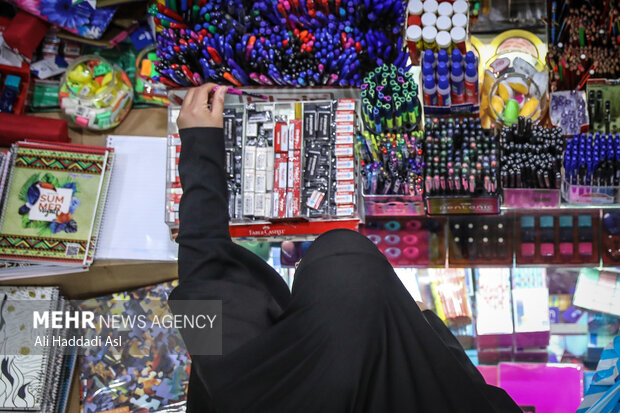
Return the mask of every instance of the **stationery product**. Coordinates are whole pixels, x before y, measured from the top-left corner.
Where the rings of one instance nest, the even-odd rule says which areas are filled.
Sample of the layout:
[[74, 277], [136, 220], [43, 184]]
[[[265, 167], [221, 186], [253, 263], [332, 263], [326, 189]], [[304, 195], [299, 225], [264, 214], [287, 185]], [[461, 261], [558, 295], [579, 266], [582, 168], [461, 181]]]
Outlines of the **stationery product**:
[[613, 81], [607, 81], [603, 82], [597, 81], [587, 82], [587, 89], [586, 93], [589, 124], [589, 132], [611, 133], [615, 134], [620, 132], [620, 125], [619, 121], [620, 115], [620, 106], [616, 103], [617, 99], [620, 95], [620, 87]]
[[[174, 261], [177, 257], [177, 244], [170, 240], [168, 229], [161, 217], [161, 212], [164, 207], [167, 143], [165, 138], [121, 136], [109, 135], [107, 141], [107, 146], [114, 149], [115, 163], [104, 213], [95, 259], [143, 260]], [[136, 207], [143, 204], [144, 208]]]
[[554, 1], [552, 11], [549, 38], [551, 43], [547, 59], [553, 71], [552, 90], [582, 89], [589, 77], [616, 79], [620, 72], [618, 45], [619, 14], [617, 10], [603, 2], [590, 4], [582, 1], [572, 3], [563, 1], [558, 4]]
[[175, 7], [158, 7], [150, 9], [157, 31], [157, 46], [160, 59], [158, 70], [160, 75], [181, 86], [195, 86], [209, 81], [218, 83], [226, 82], [236, 86], [253, 84], [301, 87], [320, 85], [360, 86], [363, 74], [384, 63], [391, 63], [403, 68], [407, 65], [407, 54], [400, 34], [404, 29], [406, 3], [399, 1], [356, 3], [327, 3], [323, 4], [307, 3], [279, 4], [263, 1], [256, 3], [245, 3], [239, 0], [225, 2], [218, 0], [204, 4], [187, 5], [186, 9]]
[[[466, 104], [470, 105], [472, 110], [478, 107], [478, 60], [472, 54], [468, 61], [464, 60], [463, 55], [458, 48], [453, 49], [446, 47], [441, 49], [436, 54], [430, 50], [426, 50], [423, 57], [423, 81], [424, 102], [426, 113], [434, 113], [443, 114], [451, 112], [451, 107]], [[458, 109], [461, 113], [463, 108]]]
[[531, 406], [529, 412], [541, 413], [558, 411], [567, 412], [574, 412], [578, 407], [583, 397], [583, 366], [572, 363], [499, 363], [499, 386], [506, 391], [519, 406]]
[[472, 323], [472, 312], [467, 290], [467, 270], [457, 269], [428, 269], [429, 277], [431, 281], [430, 285], [436, 313], [442, 320], [452, 327]]
[[[469, 12], [469, 7], [466, 1], [462, 3], [456, 2], [456, 10], [453, 3], [448, 1], [437, 2], [436, 0], [417, 1], [408, 7], [407, 32], [416, 33], [418, 28], [421, 33], [421, 39], [417, 37], [408, 42], [409, 52], [415, 65], [419, 61], [421, 54], [428, 50], [435, 52], [442, 49], [451, 50], [456, 47], [464, 54], [466, 50], [466, 46]], [[420, 3], [422, 6], [420, 11]]]
[[62, 80], [59, 92], [59, 102], [64, 113], [71, 122], [80, 127], [95, 130], [106, 130], [117, 126], [126, 116], [133, 102], [133, 87], [126, 73], [99, 56], [89, 55], [76, 60], [68, 67]]
[[384, 65], [377, 68], [365, 77], [361, 86], [361, 101], [363, 118], [369, 130], [376, 133], [389, 132], [394, 128], [409, 131], [417, 129], [421, 116], [418, 98], [418, 86], [411, 73], [392, 65]]
[[474, 271], [476, 275], [475, 287], [476, 309], [477, 314], [476, 321], [476, 330], [479, 362], [487, 364], [501, 360], [510, 360], [512, 356], [513, 338], [514, 331], [511, 298], [510, 268], [481, 268]]
[[57, 25], [70, 32], [88, 39], [98, 39], [102, 36], [112, 19], [117, 7], [96, 7], [95, 4], [89, 2], [83, 3], [66, 3], [61, 0], [38, 0], [34, 1], [20, 0], [11, 1], [21, 9], [29, 13], [53, 24]]
[[[499, 133], [499, 140], [502, 152], [502, 164], [500, 173], [502, 186], [510, 199], [509, 205], [514, 206], [520, 201], [511, 197], [517, 197], [518, 193], [505, 190], [509, 188], [549, 189], [559, 190], [561, 186], [561, 170], [563, 147], [564, 142], [562, 130], [558, 128], [548, 129], [541, 126], [532, 126], [532, 120], [519, 117], [518, 122], [510, 126], [504, 126]], [[559, 191], [552, 195], [556, 201], [548, 206], [556, 206], [559, 199]]]
[[35, 330], [33, 322], [33, 311], [62, 311], [66, 308], [64, 300], [60, 295], [57, 287], [13, 287], [1, 286], [0, 291], [0, 310], [3, 326], [0, 336], [1, 359], [3, 367], [0, 372], [0, 379], [3, 384], [3, 390], [0, 396], [0, 408], [5, 411], [63, 412], [68, 398], [67, 381], [71, 377], [74, 359], [72, 355], [65, 355], [62, 347], [41, 344], [53, 337], [64, 337], [65, 331], [39, 325]]
[[598, 133], [592, 135], [583, 133], [567, 140], [563, 163], [564, 169], [563, 194], [564, 199], [570, 203], [579, 204], [586, 204], [603, 205], [617, 202], [617, 188], [620, 184], [620, 171], [616, 170], [620, 157], [620, 135], [607, 135]]
[[551, 121], [553, 125], [560, 127], [565, 135], [574, 135], [586, 130], [585, 129], [589, 123], [588, 106], [586, 100], [586, 91], [561, 91], [552, 93], [551, 96], [549, 112]]
[[335, 137], [332, 141], [331, 148], [332, 152], [331, 179], [332, 184], [330, 200], [330, 213], [337, 217], [354, 215], [357, 193], [356, 187], [357, 175], [357, 163], [354, 156], [354, 135], [356, 138], [359, 150], [360, 135], [357, 126], [357, 102], [353, 99], [339, 99], [336, 103], [336, 109], [334, 118], [335, 128]]
[[533, 122], [537, 122], [541, 117], [546, 107], [546, 84], [543, 90], [538, 86], [532, 77], [518, 73], [506, 73], [497, 79], [490, 90], [489, 97], [492, 115], [496, 119], [500, 122], [509, 126], [515, 123], [520, 115], [526, 118], [531, 118]]
[[537, 361], [546, 362], [548, 358], [547, 349], [550, 339], [549, 292], [547, 285], [545, 269], [525, 268], [512, 268], [512, 297], [515, 333], [515, 346], [520, 357], [539, 357]]
[[511, 231], [512, 221], [509, 216], [489, 217], [468, 216], [470, 217], [449, 217], [449, 224], [450, 233], [449, 242], [449, 262], [451, 266], [486, 265], [512, 264], [513, 258], [513, 247]]
[[527, 264], [541, 264], [545, 263], [562, 264], [597, 264], [599, 260], [599, 245], [598, 238], [599, 218], [596, 213], [579, 212], [572, 212], [568, 210], [559, 216], [553, 216], [545, 213], [517, 215], [516, 226], [516, 263], [520, 265]]
[[618, 395], [618, 389], [620, 381], [619, 369], [612, 367], [620, 362], [620, 336], [616, 336], [605, 348], [602, 353], [596, 368], [596, 372], [590, 385], [586, 387], [586, 393], [584, 398], [575, 413], [585, 413], [594, 409], [617, 409], [618, 405], [618, 398], [613, 396]]
[[166, 107], [169, 103], [166, 84], [160, 82], [160, 75], [158, 71], [156, 62], [160, 60], [155, 51], [155, 46], [152, 45], [142, 50], [136, 60], [134, 90], [136, 97], [136, 102], [142, 102]]
[[79, 305], [81, 311], [93, 311], [96, 318], [119, 314], [145, 321], [147, 328], [142, 328], [140, 321], [126, 328], [110, 329], [106, 332], [99, 323], [95, 323], [96, 328], [86, 331], [86, 338], [107, 333], [113, 340], [122, 340], [122, 346], [88, 347], [84, 356], [80, 358], [81, 407], [84, 413], [93, 413], [107, 411], [115, 409], [165, 411], [184, 410], [186, 402], [186, 393], [191, 362], [181, 336], [176, 328], [164, 328], [160, 322], [154, 322], [156, 316], [162, 321], [171, 316], [167, 301], [168, 295], [177, 283], [177, 281], [146, 287], [136, 290], [86, 300]]
[[0, 223], [0, 256], [4, 259], [30, 261], [45, 261], [82, 266], [92, 264], [112, 169], [113, 149], [69, 144], [54, 144], [31, 142], [21, 142], [14, 145], [12, 152], [12, 163]]
[[375, 218], [367, 220], [365, 224], [360, 227], [360, 232], [369, 238], [386, 257], [394, 267], [426, 266], [431, 265], [442, 265], [444, 260], [442, 227], [438, 221], [434, 220], [404, 218]]
[[602, 233], [601, 237], [602, 241], [602, 258], [604, 266], [615, 266], [617, 262], [620, 262], [620, 213], [612, 210], [604, 211], [602, 223]]
[[[436, 197], [446, 198], [456, 196], [460, 198], [485, 197], [496, 198], [498, 191], [498, 159], [499, 153], [497, 144], [493, 136], [483, 133], [479, 119], [470, 118], [448, 119], [427, 118], [425, 129], [425, 193], [428, 199]], [[478, 209], [482, 212], [488, 213], [498, 208], [491, 205], [471, 205], [462, 210], [463, 206], [449, 205], [444, 203], [431, 208], [429, 212], [438, 214], [439, 210], [455, 213], [459, 209], [464, 213]], [[497, 204], [497, 200], [491, 201], [489, 202]]]
[[14, 104], [15, 104], [20, 93], [20, 85], [21, 81], [19, 77], [14, 75], [8, 75], [4, 77], [4, 85], [2, 91], [0, 95], [0, 112], [12, 113], [14, 109]]

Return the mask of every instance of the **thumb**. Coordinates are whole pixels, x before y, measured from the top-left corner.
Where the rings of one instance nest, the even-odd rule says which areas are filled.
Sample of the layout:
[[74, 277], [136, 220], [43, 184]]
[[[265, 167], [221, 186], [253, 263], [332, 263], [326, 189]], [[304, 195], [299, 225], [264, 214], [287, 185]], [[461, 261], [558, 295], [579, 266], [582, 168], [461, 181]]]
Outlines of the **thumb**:
[[225, 96], [228, 88], [225, 86], [218, 86], [218, 87], [213, 97], [212, 105], [212, 113], [216, 115], [221, 115], [223, 112]]

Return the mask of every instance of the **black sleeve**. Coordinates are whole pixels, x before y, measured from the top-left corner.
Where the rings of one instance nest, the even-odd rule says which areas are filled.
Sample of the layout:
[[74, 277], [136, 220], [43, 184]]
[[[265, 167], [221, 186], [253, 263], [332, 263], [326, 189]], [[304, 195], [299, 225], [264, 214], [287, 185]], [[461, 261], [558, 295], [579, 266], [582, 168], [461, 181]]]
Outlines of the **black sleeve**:
[[501, 412], [514, 412], [521, 411], [516, 405], [509, 395], [502, 389], [486, 383], [482, 375], [469, 358], [461, 345], [449, 329], [437, 315], [432, 310], [424, 310], [423, 314], [433, 329], [439, 336], [444, 343], [450, 350], [464, 369], [465, 369], [472, 380], [482, 386], [485, 395], [488, 401], [495, 407], [494, 411]]
[[290, 298], [290, 292], [280, 275], [263, 260], [248, 250], [232, 242], [228, 227], [228, 208], [225, 169], [225, 152], [222, 128], [191, 128], [179, 130], [182, 146], [179, 163], [179, 173], [183, 190], [180, 206], [180, 226], [177, 241], [179, 245], [178, 267], [179, 285], [171, 295], [170, 299], [223, 300], [224, 352], [229, 351], [251, 336], [255, 335], [271, 323], [273, 316], [278, 316]]

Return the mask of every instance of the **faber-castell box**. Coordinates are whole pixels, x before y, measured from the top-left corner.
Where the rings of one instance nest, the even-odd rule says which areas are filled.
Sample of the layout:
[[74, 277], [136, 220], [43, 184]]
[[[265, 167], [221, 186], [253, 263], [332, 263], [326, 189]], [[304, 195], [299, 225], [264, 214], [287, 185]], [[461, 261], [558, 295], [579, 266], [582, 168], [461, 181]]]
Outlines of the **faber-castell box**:
[[560, 189], [541, 189], [519, 188], [504, 188], [503, 190], [502, 203], [503, 207], [512, 208], [558, 208], [560, 205]]

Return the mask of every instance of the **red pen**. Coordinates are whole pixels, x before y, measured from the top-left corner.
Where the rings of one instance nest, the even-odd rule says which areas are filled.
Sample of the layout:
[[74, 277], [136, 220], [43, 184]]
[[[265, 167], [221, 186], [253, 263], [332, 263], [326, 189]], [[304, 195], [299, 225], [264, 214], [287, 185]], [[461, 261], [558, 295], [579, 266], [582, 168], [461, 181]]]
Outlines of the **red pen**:
[[179, 21], [180, 22], [184, 21], [183, 17], [179, 15], [179, 14], [159, 3], [156, 4], [156, 5], [159, 12], [170, 17], [175, 20]]
[[217, 50], [212, 47], [207, 47], [207, 50], [209, 54], [217, 65], [222, 63], [222, 60]]

